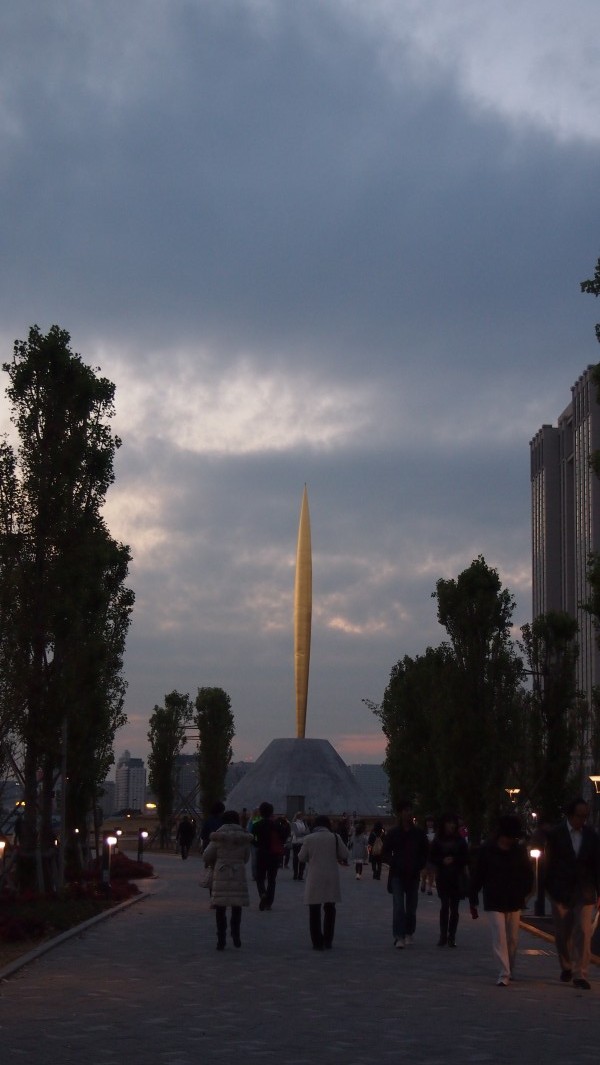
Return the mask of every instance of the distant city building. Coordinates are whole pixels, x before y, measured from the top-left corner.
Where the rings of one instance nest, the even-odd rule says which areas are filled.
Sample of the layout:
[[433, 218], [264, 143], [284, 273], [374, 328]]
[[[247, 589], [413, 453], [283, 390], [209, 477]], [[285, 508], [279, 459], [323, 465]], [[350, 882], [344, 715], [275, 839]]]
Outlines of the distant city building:
[[109, 780], [105, 780], [100, 789], [102, 793], [99, 795], [97, 804], [100, 808], [104, 819], [109, 817], [116, 811], [116, 786], [114, 781]]
[[23, 797], [23, 789], [21, 783], [15, 778], [10, 777], [0, 782], [0, 812], [7, 813], [12, 813], [17, 803], [21, 801]]
[[198, 754], [178, 754], [175, 760], [175, 783], [176, 791], [179, 797], [179, 801], [197, 800], [199, 777]]
[[577, 686], [591, 700], [593, 686], [600, 684], [600, 654], [593, 620], [583, 607], [590, 594], [587, 572], [590, 553], [600, 551], [600, 480], [590, 466], [590, 456], [600, 448], [600, 407], [597, 401], [597, 389], [591, 378], [592, 367], [588, 367], [571, 389], [571, 402], [558, 418], [556, 427], [544, 424], [530, 442], [532, 523], [532, 604], [533, 618], [553, 610], [562, 610], [573, 616], [578, 622], [579, 657], [577, 667]]
[[146, 791], [146, 772], [143, 760], [139, 758], [132, 758], [129, 751], [125, 750], [118, 761], [115, 776], [116, 793], [115, 798], [115, 811], [126, 809], [144, 810]]
[[362, 790], [368, 797], [372, 804], [384, 815], [390, 813], [389, 788], [389, 781], [382, 764], [363, 763], [350, 765], [350, 769]]

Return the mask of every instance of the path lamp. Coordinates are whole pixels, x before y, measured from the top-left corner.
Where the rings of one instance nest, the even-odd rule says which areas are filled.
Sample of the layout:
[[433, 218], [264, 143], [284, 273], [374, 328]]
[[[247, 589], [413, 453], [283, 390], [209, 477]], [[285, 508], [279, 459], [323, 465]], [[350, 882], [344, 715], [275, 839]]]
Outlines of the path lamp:
[[530, 856], [535, 862], [535, 892], [536, 900], [535, 907], [537, 911], [538, 901], [539, 877], [539, 860], [542, 853], [539, 848], [532, 848], [529, 852]]
[[0, 856], [2, 860], [2, 866], [4, 869], [5, 859], [5, 855], [6, 841], [4, 840], [0, 840]]
[[148, 837], [149, 834], [148, 831], [140, 829], [138, 832], [138, 842], [137, 861], [140, 862], [142, 861], [144, 849], [144, 842]]
[[504, 789], [508, 795], [511, 802], [516, 806], [516, 798], [520, 793], [521, 788], [510, 788], [508, 787]]
[[116, 835], [107, 835], [103, 836], [102, 858], [101, 879], [103, 885], [108, 893], [110, 893], [110, 884], [111, 862], [112, 849], [117, 843], [117, 839]]

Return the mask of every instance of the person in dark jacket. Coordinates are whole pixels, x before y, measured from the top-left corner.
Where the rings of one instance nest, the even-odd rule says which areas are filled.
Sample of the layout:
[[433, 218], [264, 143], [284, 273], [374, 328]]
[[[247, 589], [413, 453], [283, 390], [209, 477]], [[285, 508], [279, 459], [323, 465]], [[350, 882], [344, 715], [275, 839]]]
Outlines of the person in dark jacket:
[[491, 929], [493, 953], [501, 965], [497, 981], [498, 986], [508, 986], [514, 971], [517, 950], [520, 918], [521, 911], [533, 888], [534, 877], [532, 864], [526, 848], [520, 841], [522, 830], [520, 819], [515, 815], [508, 814], [501, 817], [495, 837], [480, 848], [471, 882], [470, 901], [473, 919], [478, 917], [479, 891], [483, 888], [483, 901]]
[[201, 833], [202, 848], [207, 847], [212, 833], [220, 827], [222, 823], [223, 814], [225, 810], [225, 806], [223, 802], [219, 800], [214, 803], [211, 808], [209, 814], [205, 819], [202, 826]]
[[456, 947], [455, 937], [459, 921], [459, 902], [464, 896], [464, 883], [468, 858], [468, 847], [466, 841], [459, 835], [459, 821], [457, 816], [450, 814], [441, 818], [438, 829], [430, 846], [429, 859], [434, 868], [437, 893], [441, 903], [440, 912], [440, 938], [437, 946]]
[[428, 853], [428, 842], [424, 831], [415, 825], [413, 809], [411, 802], [403, 802], [398, 810], [398, 824], [385, 835], [383, 843], [382, 861], [389, 865], [388, 890], [393, 896], [393, 934], [394, 946], [401, 949], [411, 944], [416, 926], [416, 913], [418, 900], [420, 873], [426, 862]]
[[259, 805], [259, 819], [253, 822], [252, 829], [257, 856], [256, 861], [256, 884], [260, 899], [259, 906], [260, 911], [271, 910], [274, 899], [277, 874], [284, 852], [284, 846], [289, 830], [287, 825], [283, 825], [282, 819], [274, 819], [273, 815], [274, 811], [273, 805], [266, 801]]
[[186, 814], [178, 825], [176, 836], [176, 841], [179, 845], [182, 859], [187, 859], [191, 845], [194, 839], [196, 830], [194, 824]]
[[372, 869], [374, 880], [381, 880], [382, 859], [384, 830], [381, 821], [376, 821], [368, 838], [369, 858]]
[[561, 967], [560, 980], [582, 989], [589, 990], [588, 971], [591, 954], [592, 925], [600, 887], [600, 842], [594, 830], [586, 824], [590, 810], [588, 803], [581, 796], [568, 804], [566, 821], [548, 833], [545, 852], [546, 890], [551, 900], [556, 945]]

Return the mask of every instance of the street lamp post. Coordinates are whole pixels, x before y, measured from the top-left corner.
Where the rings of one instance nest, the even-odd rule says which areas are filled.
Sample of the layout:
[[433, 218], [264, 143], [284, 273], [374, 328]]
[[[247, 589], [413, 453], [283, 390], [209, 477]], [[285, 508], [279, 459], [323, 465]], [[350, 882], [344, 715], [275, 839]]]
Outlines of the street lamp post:
[[105, 886], [108, 894], [110, 892], [111, 862], [112, 849], [117, 843], [117, 839], [116, 835], [105, 835], [103, 839], [102, 874], [102, 882]]
[[600, 779], [600, 774], [592, 774], [588, 777], [594, 786], [593, 807], [593, 823], [595, 828], [598, 828], [599, 813]]
[[143, 859], [144, 846], [144, 842], [148, 837], [149, 833], [145, 830], [141, 829], [138, 832], [138, 842], [137, 861], [139, 862]]
[[540, 908], [539, 891], [539, 860], [542, 853], [539, 848], [532, 848], [529, 852], [530, 856], [535, 862], [535, 897], [534, 912], [536, 916], [542, 916], [544, 911], [538, 912]]

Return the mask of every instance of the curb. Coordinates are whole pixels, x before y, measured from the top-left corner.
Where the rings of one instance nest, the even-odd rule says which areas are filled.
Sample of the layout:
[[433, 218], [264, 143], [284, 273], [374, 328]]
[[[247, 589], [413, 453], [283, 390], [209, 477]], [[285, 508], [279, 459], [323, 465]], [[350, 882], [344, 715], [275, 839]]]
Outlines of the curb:
[[[554, 944], [555, 940], [553, 935], [542, 930], [534, 926], [529, 924], [526, 921], [520, 920], [520, 927], [526, 931], [550, 943]], [[600, 965], [600, 956], [596, 955], [592, 953], [590, 959], [593, 965]]]
[[35, 948], [15, 960], [0, 970], [0, 981], [6, 980], [16, 972], [48, 952], [76, 935], [80, 935], [88, 929], [98, 923], [112, 917], [123, 910], [149, 897], [153, 892], [146, 890], [140, 890], [140, 893], [111, 908], [100, 913], [80, 924], [76, 925], [62, 933], [45, 941]]

